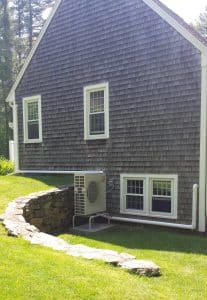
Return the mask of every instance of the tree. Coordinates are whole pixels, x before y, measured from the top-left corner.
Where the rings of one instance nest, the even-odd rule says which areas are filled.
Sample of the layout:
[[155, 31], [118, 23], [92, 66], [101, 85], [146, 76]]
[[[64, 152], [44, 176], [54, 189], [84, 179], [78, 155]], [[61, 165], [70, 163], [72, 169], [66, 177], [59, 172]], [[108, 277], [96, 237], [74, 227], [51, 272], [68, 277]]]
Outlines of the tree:
[[12, 37], [10, 24], [9, 13], [9, 9], [8, 0], [0, 0], [0, 154], [5, 154], [3, 155], [8, 156], [8, 151], [9, 129], [8, 123], [9, 119], [9, 107], [5, 100], [6, 98], [12, 83]]
[[196, 24], [192, 24], [194, 28], [198, 31], [205, 37], [207, 37], [207, 5], [204, 12], [203, 12], [199, 15], [199, 19], [194, 23]]
[[15, 35], [14, 46], [15, 50], [14, 54], [15, 68], [15, 73], [18, 73], [25, 59], [32, 48], [33, 44], [39, 33], [45, 21], [42, 15], [43, 15], [44, 10], [50, 7], [54, 4], [55, 0], [13, 0], [11, 3], [13, 14], [13, 30]]
[[19, 71], [33, 45], [34, 41], [37, 37], [45, 21], [42, 16], [43, 11], [54, 4], [55, 0], [0, 0], [0, 155], [8, 156], [9, 127], [8, 124], [10, 112], [10, 109], [5, 100], [11, 87], [12, 83]]
[[50, 7], [54, 4], [54, 0], [28, 0], [27, 2], [26, 0], [25, 11], [25, 27], [28, 37], [28, 47], [30, 51], [33, 45], [33, 40], [36, 39], [43, 25], [45, 20], [44, 20], [42, 15], [44, 10], [49, 7]]
[[15, 38], [14, 41], [14, 64], [15, 62], [14, 68], [14, 72], [17, 73], [21, 67], [25, 58], [26, 58], [26, 47], [24, 42], [25, 38], [25, 34], [24, 15], [24, 9], [26, 4], [26, 0], [13, 0], [11, 4], [12, 6], [12, 19], [13, 33]]

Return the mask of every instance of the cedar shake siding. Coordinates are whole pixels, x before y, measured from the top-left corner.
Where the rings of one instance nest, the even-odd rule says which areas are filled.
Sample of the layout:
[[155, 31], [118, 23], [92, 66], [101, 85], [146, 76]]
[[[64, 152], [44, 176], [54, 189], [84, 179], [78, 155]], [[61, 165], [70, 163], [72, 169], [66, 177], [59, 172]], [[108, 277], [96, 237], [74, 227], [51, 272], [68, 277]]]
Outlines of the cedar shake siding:
[[[16, 91], [16, 100], [18, 107], [20, 170], [105, 170], [108, 180], [114, 180], [115, 186], [113, 192], [107, 195], [107, 208], [110, 213], [118, 214], [120, 209], [120, 173], [173, 174], [178, 174], [178, 218], [175, 222], [191, 224], [192, 204], [192, 185], [199, 182], [200, 120], [201, 84], [201, 56], [198, 50], [140, 0], [91, 0], [63, 0], [39, 46]], [[109, 82], [109, 120], [110, 139], [89, 141], [84, 141], [84, 122], [83, 87], [103, 82]], [[38, 144], [23, 144], [23, 126], [22, 97], [41, 95], [42, 101], [42, 120], [43, 142]]]

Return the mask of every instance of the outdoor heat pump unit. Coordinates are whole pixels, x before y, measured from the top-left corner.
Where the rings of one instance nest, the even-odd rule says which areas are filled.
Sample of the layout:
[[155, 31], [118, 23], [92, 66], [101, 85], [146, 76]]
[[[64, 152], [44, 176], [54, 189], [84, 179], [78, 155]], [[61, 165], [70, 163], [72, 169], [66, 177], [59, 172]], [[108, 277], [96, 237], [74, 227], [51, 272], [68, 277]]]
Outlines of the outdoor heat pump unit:
[[74, 206], [75, 211], [75, 215], [80, 216], [86, 216], [106, 211], [106, 178], [105, 174], [99, 173], [77, 173], [74, 177], [75, 207]]

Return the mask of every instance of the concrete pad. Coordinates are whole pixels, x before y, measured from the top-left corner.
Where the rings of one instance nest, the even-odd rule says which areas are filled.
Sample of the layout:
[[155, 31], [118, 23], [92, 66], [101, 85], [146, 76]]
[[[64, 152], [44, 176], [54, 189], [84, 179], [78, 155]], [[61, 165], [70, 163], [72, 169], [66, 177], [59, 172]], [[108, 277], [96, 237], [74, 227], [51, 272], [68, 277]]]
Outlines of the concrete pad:
[[92, 232], [97, 232], [108, 229], [114, 226], [115, 225], [109, 224], [93, 223], [91, 227], [91, 229], [89, 229], [89, 224], [86, 224], [74, 227], [73, 229], [74, 231], [85, 232], [94, 233]]

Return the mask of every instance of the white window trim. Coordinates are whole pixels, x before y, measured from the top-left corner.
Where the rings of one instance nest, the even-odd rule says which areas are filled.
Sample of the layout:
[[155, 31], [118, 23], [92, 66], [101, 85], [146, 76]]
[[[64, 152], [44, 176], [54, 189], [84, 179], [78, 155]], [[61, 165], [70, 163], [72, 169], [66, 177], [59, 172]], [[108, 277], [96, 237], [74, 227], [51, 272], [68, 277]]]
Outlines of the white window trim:
[[[105, 83], [98, 84], [87, 86], [84, 87], [84, 139], [87, 140], [107, 139], [109, 138], [109, 85], [106, 81]], [[87, 102], [87, 97], [88, 93], [98, 90], [102, 90], [100, 89], [104, 89], [104, 112], [105, 128], [105, 132], [104, 134], [90, 135], [89, 128], [89, 109], [90, 109], [88, 101]]]
[[[35, 95], [37, 96], [24, 97], [23, 100], [23, 120], [24, 138], [24, 143], [41, 143], [42, 141], [42, 118], [41, 101], [41, 95]], [[27, 104], [33, 102], [36, 101], [38, 102], [38, 110], [39, 128], [39, 138], [37, 139], [28, 139], [28, 128], [27, 111]]]
[[[178, 188], [178, 175], [152, 174], [121, 174], [120, 177], [120, 213], [125, 214], [137, 215], [142, 216], [155, 217], [173, 219], [177, 219], [177, 210]], [[158, 180], [156, 179], [165, 180], [171, 180], [172, 182], [172, 187], [171, 185], [172, 193], [172, 209], [171, 213], [153, 212], [152, 209], [152, 184], [153, 180]], [[125, 181], [129, 179], [132, 180], [139, 180], [139, 179], [144, 181], [144, 206], [143, 210], [136, 210], [126, 209], [126, 200], [124, 188], [125, 184]]]

